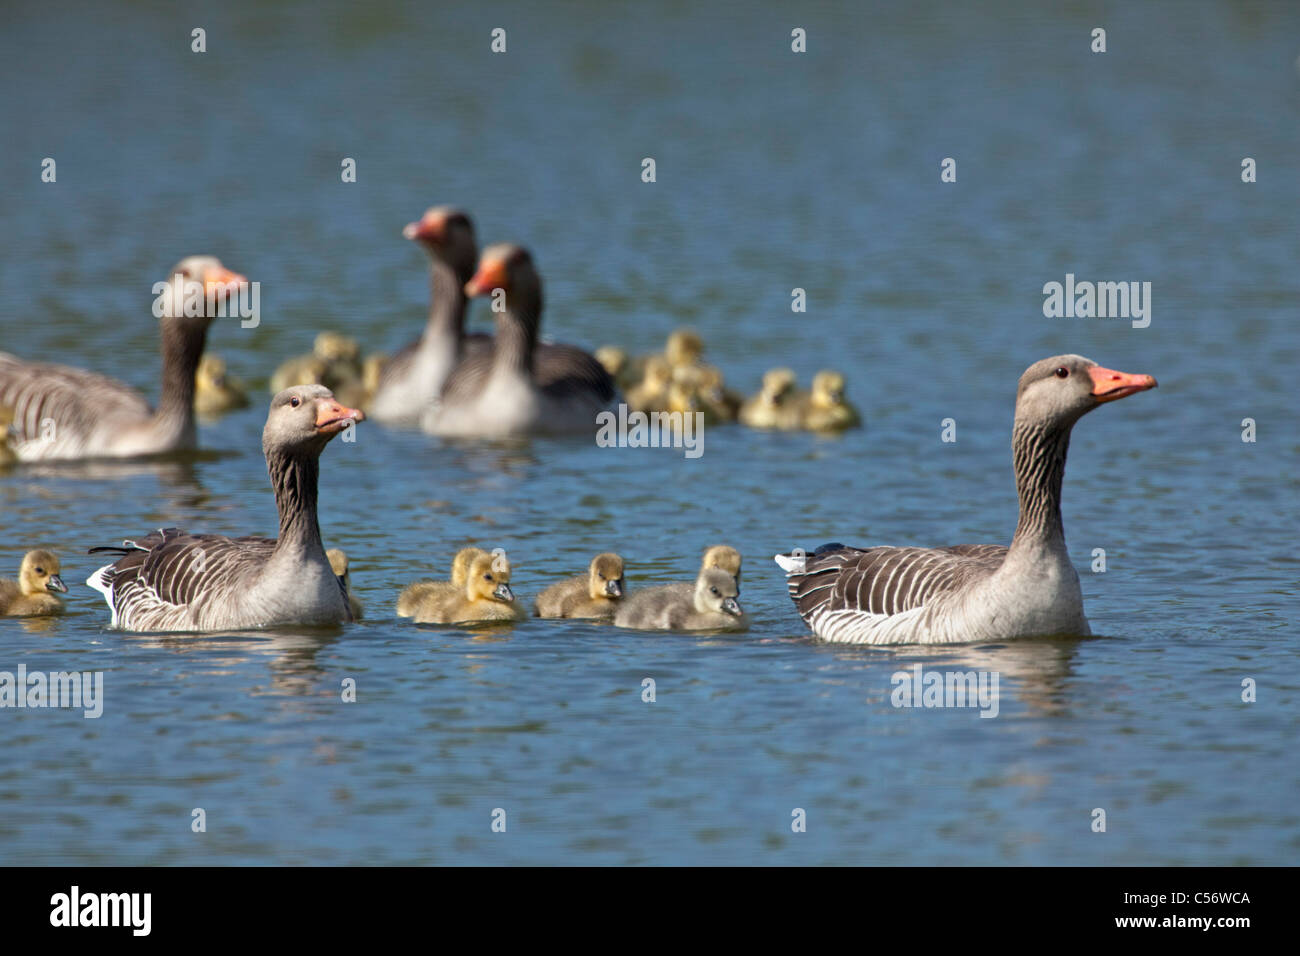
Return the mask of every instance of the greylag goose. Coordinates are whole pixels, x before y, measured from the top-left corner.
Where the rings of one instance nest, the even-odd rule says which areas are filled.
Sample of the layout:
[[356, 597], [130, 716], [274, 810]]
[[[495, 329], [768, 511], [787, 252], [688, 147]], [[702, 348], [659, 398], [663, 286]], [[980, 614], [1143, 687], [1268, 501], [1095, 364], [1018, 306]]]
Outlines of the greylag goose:
[[228, 376], [225, 360], [214, 353], [203, 353], [196, 371], [194, 407], [197, 414], [202, 417], [213, 417], [238, 408], [248, 407], [249, 400], [242, 385]]
[[322, 547], [317, 515], [319, 458], [328, 441], [364, 416], [361, 411], [341, 406], [324, 386], [308, 385], [287, 389], [272, 399], [262, 443], [279, 515], [279, 538], [248, 537], [232, 538], [214, 534], [190, 534], [175, 528], [162, 529], [117, 547], [91, 549], [119, 553], [119, 560], [96, 571], [86, 583], [103, 594], [112, 612], [111, 627], [150, 632], [195, 632], [244, 629], [288, 625], [326, 625], [351, 620], [348, 598]]
[[0, 616], [42, 616], [60, 614], [64, 609], [63, 601], [54, 592], [67, 593], [67, 588], [60, 577], [61, 565], [59, 559], [51, 552], [44, 550], [28, 551], [22, 560], [17, 581], [0, 578]]
[[623, 601], [614, 618], [614, 625], [627, 628], [688, 631], [703, 630], [745, 630], [748, 626], [748, 620], [737, 601], [738, 589], [733, 577], [722, 569], [708, 568], [701, 571], [694, 584], [679, 583], [634, 590]]
[[1034, 636], [1089, 635], [1078, 577], [1066, 549], [1060, 509], [1060, 496], [1071, 429], [1081, 416], [1101, 405], [1157, 386], [1153, 376], [1112, 371], [1078, 355], [1061, 355], [1034, 363], [1021, 377], [1017, 392], [1012, 438], [1013, 460], [1020, 505], [1018, 525], [1010, 546], [965, 545], [936, 549], [909, 547], [854, 548], [830, 543], [807, 555], [778, 555], [775, 560], [787, 573], [788, 590], [801, 616], [816, 635], [827, 641], [866, 644], [937, 644], [995, 641]]
[[803, 429], [819, 432], [837, 432], [860, 425], [860, 417], [857, 411], [845, 398], [845, 378], [840, 372], [824, 370], [817, 373], [814, 377], [809, 395], [797, 404], [800, 424]]
[[731, 575], [736, 583], [738, 594], [741, 575], [742, 558], [740, 552], [733, 547], [725, 545], [717, 545], [707, 548], [703, 555], [700, 572], [712, 568], [718, 568]]
[[760, 391], [742, 404], [738, 416], [740, 422], [752, 428], [768, 430], [797, 430], [800, 426], [799, 404], [801, 400], [794, 372], [788, 368], [775, 368], [764, 374]]
[[465, 355], [490, 352], [491, 336], [463, 332], [467, 299], [464, 287], [473, 275], [479, 255], [472, 222], [465, 212], [447, 205], [429, 208], [420, 220], [406, 225], [402, 236], [422, 243], [430, 258], [431, 293], [428, 319], [422, 335], [395, 354], [383, 368], [370, 410], [376, 421], [417, 424], [421, 411], [436, 401], [448, 376]]
[[516, 601], [510, 585], [511, 567], [503, 553], [479, 553], [470, 563], [464, 588], [458, 593], [431, 592], [424, 595], [417, 605], [412, 616], [416, 623], [450, 624], [511, 621], [523, 620], [527, 616], [523, 607]]
[[542, 307], [541, 281], [529, 253], [521, 247], [501, 243], [484, 250], [477, 271], [464, 288], [469, 296], [488, 295], [499, 289], [504, 293], [504, 311], [497, 312], [497, 331], [490, 354], [467, 356], [448, 377], [438, 401], [425, 414], [421, 425], [430, 433], [448, 436], [500, 437], [542, 432], [595, 431], [597, 413], [607, 408], [618, 393], [607, 371], [591, 356], [571, 346], [551, 346], [555, 371], [564, 366], [564, 374], [544, 374], [537, 360], [538, 338]]
[[604, 553], [596, 556], [590, 563], [588, 573], [550, 586], [536, 597], [534, 613], [543, 618], [600, 619], [612, 620], [624, 592], [624, 560], [616, 553]]
[[361, 620], [363, 616], [363, 609], [359, 600], [352, 591], [350, 583], [349, 560], [345, 552], [337, 547], [326, 551], [327, 559], [340, 584], [345, 591], [353, 620]]
[[433, 594], [445, 595], [458, 595], [463, 593], [471, 564], [478, 556], [490, 553], [473, 546], [460, 549], [453, 558], [449, 581], [441, 581], [426, 579], [409, 584], [399, 596], [396, 607], [397, 615], [404, 617], [413, 617], [421, 603]]
[[[138, 391], [113, 379], [74, 367], [21, 360], [0, 352], [0, 404], [13, 408], [12, 447], [21, 461], [145, 456], [194, 446], [196, 433], [194, 418], [195, 374], [214, 312], [225, 310], [216, 306], [245, 284], [245, 278], [228, 270], [215, 257], [197, 256], [184, 259], [173, 268], [157, 304], [160, 310], [163, 365], [160, 401], [156, 412]], [[202, 315], [187, 316], [186, 283], [201, 282], [206, 296]], [[178, 274], [184, 283], [173, 281]]]

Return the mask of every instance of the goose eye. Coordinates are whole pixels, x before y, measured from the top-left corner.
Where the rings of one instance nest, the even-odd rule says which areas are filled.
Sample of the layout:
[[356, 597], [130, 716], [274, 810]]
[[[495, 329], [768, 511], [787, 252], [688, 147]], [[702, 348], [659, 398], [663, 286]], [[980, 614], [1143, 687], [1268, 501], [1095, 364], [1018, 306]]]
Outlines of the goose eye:
[[484, 574], [484, 579], [490, 581], [492, 580], [492, 576], [489, 572]]
[[720, 595], [716, 587], [712, 587], [714, 588], [711, 588], [711, 593], [716, 596]]
[[43, 568], [38, 567], [38, 568], [34, 569], [37, 574], [44, 574], [45, 572]]
[[300, 406], [301, 403], [299, 397], [292, 397], [290, 400], [290, 405], [295, 408]]
[[1054, 375], [1059, 378], [1063, 379], [1069, 377], [1069, 370], [1065, 367], [1059, 367], [1055, 369]]

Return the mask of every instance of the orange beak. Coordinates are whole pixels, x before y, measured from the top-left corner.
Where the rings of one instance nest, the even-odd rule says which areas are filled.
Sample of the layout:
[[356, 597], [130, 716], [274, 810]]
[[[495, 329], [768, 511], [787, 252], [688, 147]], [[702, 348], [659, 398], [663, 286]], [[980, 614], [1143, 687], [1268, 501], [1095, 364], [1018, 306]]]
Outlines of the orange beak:
[[317, 413], [315, 424], [318, 431], [328, 434], [334, 434], [343, 430], [348, 424], [363, 421], [365, 417], [364, 412], [359, 409], [349, 408], [332, 399], [319, 399], [316, 406]]
[[441, 242], [445, 239], [446, 221], [446, 216], [424, 217], [417, 222], [407, 224], [403, 229], [402, 233], [403, 237], [409, 240], [420, 240]]
[[1119, 399], [1135, 393], [1157, 387], [1157, 381], [1150, 374], [1129, 374], [1097, 366], [1088, 370], [1093, 382], [1092, 396], [1099, 402], [1107, 402]]
[[504, 260], [497, 259], [489, 261], [480, 262], [478, 270], [465, 286], [465, 294], [471, 297], [489, 294], [494, 289], [507, 287], [508, 279]]
[[221, 298], [227, 296], [242, 287], [247, 281], [246, 277], [223, 267], [207, 270], [203, 277], [205, 295]]

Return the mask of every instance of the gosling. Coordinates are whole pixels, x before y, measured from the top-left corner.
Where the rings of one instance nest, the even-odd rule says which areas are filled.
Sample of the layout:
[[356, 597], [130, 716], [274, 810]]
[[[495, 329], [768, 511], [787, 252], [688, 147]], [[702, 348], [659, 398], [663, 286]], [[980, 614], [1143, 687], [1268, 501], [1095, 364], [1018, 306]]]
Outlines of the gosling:
[[64, 601], [53, 592], [66, 593], [67, 589], [60, 576], [61, 566], [59, 559], [51, 552], [44, 550], [34, 550], [27, 553], [21, 562], [18, 580], [0, 579], [0, 616], [43, 616], [61, 614], [64, 609]]
[[726, 572], [716, 568], [702, 570], [694, 585], [680, 583], [635, 590], [623, 602], [614, 619], [615, 626], [627, 628], [684, 631], [740, 631], [748, 628], [748, 620], [737, 601], [738, 591], [734, 578]]
[[562, 618], [612, 620], [620, 604], [624, 591], [624, 560], [616, 553], [602, 553], [591, 561], [587, 576], [577, 576], [551, 586], [538, 595], [535, 602], [535, 615], [544, 618]]
[[227, 376], [226, 363], [221, 356], [211, 353], [203, 353], [195, 373], [194, 409], [198, 415], [208, 417], [216, 416], [235, 409], [248, 406], [249, 400], [241, 384]]
[[404, 617], [413, 617], [422, 602], [430, 595], [455, 596], [463, 594], [471, 563], [479, 556], [489, 553], [475, 547], [466, 547], [458, 551], [452, 562], [449, 581], [421, 580], [408, 585], [399, 596], [396, 608], [397, 615]]
[[834, 432], [856, 427], [860, 424], [860, 417], [857, 411], [845, 398], [845, 379], [841, 373], [830, 370], [822, 370], [814, 377], [810, 394], [800, 405], [801, 424], [804, 429], [817, 432]]
[[764, 374], [760, 392], [744, 402], [739, 411], [739, 421], [749, 427], [761, 429], [794, 430], [800, 428], [799, 404], [801, 399], [797, 389], [797, 380], [793, 371], [787, 368], [775, 368]]
[[716, 568], [722, 570], [731, 575], [736, 584], [738, 594], [740, 582], [742, 558], [740, 552], [735, 548], [725, 545], [716, 545], [708, 548], [703, 555], [700, 569], [701, 573], [711, 568]]
[[470, 565], [464, 591], [452, 595], [429, 594], [418, 605], [413, 616], [415, 623], [459, 624], [466, 623], [519, 621], [527, 616], [525, 609], [516, 601], [509, 583], [511, 575], [510, 565], [503, 553], [477, 555]]
[[340, 549], [335, 548], [327, 551], [326, 556], [347, 597], [353, 620], [361, 620], [363, 616], [363, 609], [359, 600], [352, 591], [350, 584], [349, 561], [344, 551]]

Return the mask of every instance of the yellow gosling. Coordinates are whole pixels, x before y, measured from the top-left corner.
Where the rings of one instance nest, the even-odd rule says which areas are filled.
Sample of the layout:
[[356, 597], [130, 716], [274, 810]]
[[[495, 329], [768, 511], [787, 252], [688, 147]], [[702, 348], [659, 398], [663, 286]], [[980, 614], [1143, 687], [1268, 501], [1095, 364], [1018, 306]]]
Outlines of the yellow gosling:
[[710, 547], [704, 552], [701, 564], [701, 572], [711, 568], [716, 568], [724, 571], [732, 576], [739, 589], [742, 559], [740, 552], [731, 546], [723, 545], [715, 545]]
[[800, 428], [799, 399], [796, 374], [788, 368], [776, 368], [765, 373], [760, 391], [743, 404], [739, 412], [739, 421], [752, 428], [789, 430]]
[[535, 602], [535, 615], [544, 618], [560, 618], [613, 620], [624, 592], [624, 561], [617, 553], [602, 553], [591, 561], [587, 575], [577, 576], [551, 586], [538, 595]]
[[510, 585], [511, 567], [503, 552], [492, 554], [480, 554], [471, 562], [464, 590], [458, 594], [429, 594], [419, 604], [413, 616], [414, 622], [447, 624], [516, 621], [526, 618], [526, 610], [516, 601]]
[[814, 377], [810, 393], [801, 406], [801, 424], [805, 429], [824, 432], [837, 431], [855, 427], [860, 424], [860, 417], [857, 411], [845, 398], [845, 379], [841, 373], [830, 370], [822, 370]]
[[478, 557], [489, 553], [473, 546], [460, 549], [453, 558], [449, 581], [439, 581], [427, 579], [411, 583], [400, 595], [396, 607], [397, 615], [404, 617], [411, 617], [415, 615], [421, 603], [430, 595], [458, 595], [463, 592], [472, 562]]
[[363, 616], [363, 609], [360, 602], [351, 589], [349, 567], [349, 561], [344, 551], [340, 549], [334, 548], [327, 551], [326, 556], [334, 573], [342, 585], [346, 594], [351, 612], [354, 620], [361, 620]]
[[34, 550], [27, 553], [21, 562], [18, 580], [0, 579], [0, 616], [42, 616], [60, 614], [64, 609], [64, 601], [53, 592], [66, 593], [67, 589], [60, 576], [61, 563], [53, 553], [45, 550]]
[[205, 353], [201, 358], [195, 374], [195, 386], [194, 405], [196, 413], [203, 416], [213, 416], [248, 406], [249, 400], [245, 390], [241, 384], [228, 376], [225, 360], [217, 354]]

